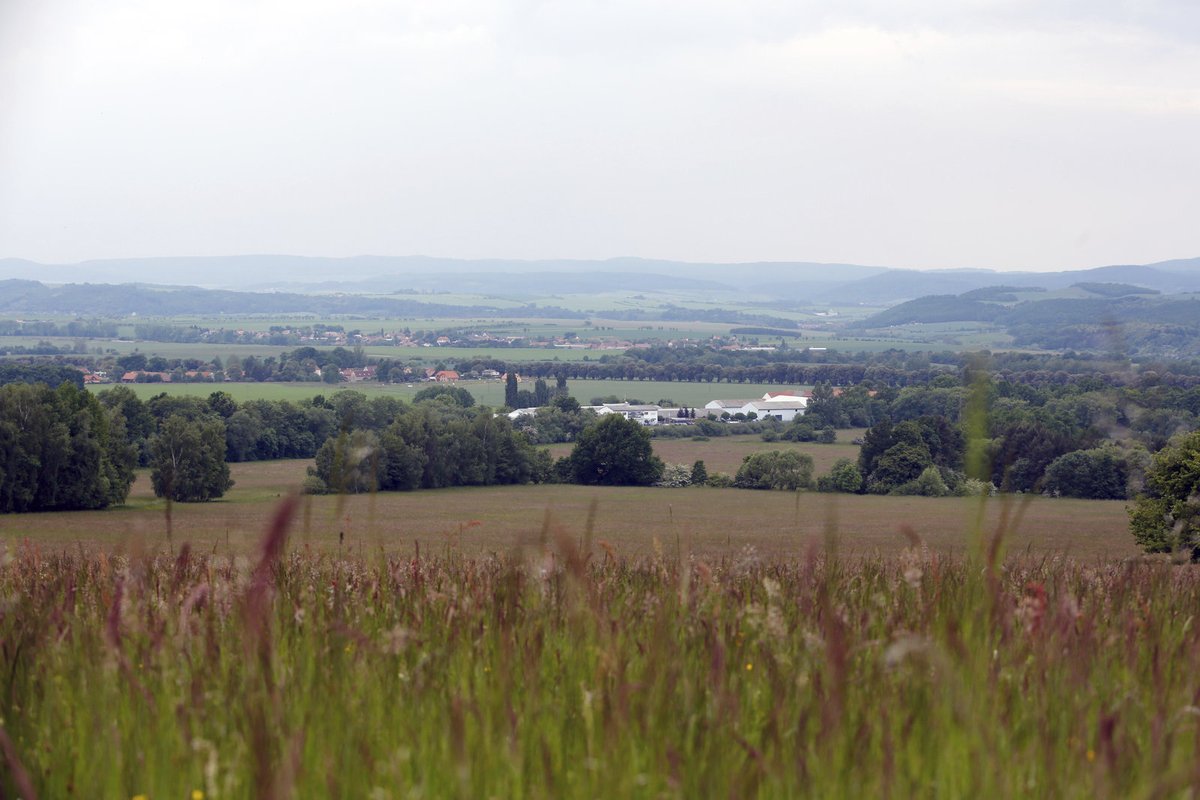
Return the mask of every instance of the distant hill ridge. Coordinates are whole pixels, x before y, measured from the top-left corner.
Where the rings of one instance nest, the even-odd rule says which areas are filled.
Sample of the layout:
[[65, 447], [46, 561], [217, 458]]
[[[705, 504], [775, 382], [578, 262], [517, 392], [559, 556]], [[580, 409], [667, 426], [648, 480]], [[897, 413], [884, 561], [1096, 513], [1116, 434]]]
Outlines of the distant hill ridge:
[[[1084, 297], [1048, 296], [1022, 300], [1010, 291], [992, 293], [990, 299], [975, 299], [989, 294], [978, 290], [958, 295], [930, 295], [893, 306], [847, 327], [860, 330], [879, 330], [912, 324], [979, 323], [1002, 326], [1017, 344], [1055, 349], [1110, 350], [1177, 356], [1195, 356], [1200, 338], [1200, 299], [1190, 295], [1167, 296], [1143, 288], [1120, 283], [1082, 283], [1072, 285], [1091, 294]], [[1005, 291], [1014, 287], [994, 287]]]
[[625, 257], [602, 260], [564, 259], [532, 260], [498, 259], [452, 259], [423, 256], [360, 256], [337, 258], [278, 255], [215, 256], [93, 260], [74, 264], [43, 264], [21, 259], [0, 259], [0, 278], [30, 279], [46, 283], [154, 284], [257, 291], [280, 290], [297, 294], [343, 292], [367, 294], [449, 290], [459, 293], [525, 296], [627, 290], [639, 287], [651, 290], [666, 289], [680, 281], [700, 290], [736, 292], [750, 289], [782, 300], [820, 304], [858, 304], [887, 306], [929, 295], [960, 294], [1002, 285], [1018, 292], [1036, 288], [1055, 290], [1082, 283], [1124, 284], [1170, 294], [1200, 291], [1200, 258], [1180, 259], [1145, 265], [1116, 265], [1056, 272], [1014, 272], [974, 269], [925, 271], [839, 263], [797, 262], [708, 263]]
[[369, 316], [505, 316], [556, 318], [583, 318], [581, 313], [552, 306], [534, 305], [504, 308], [480, 305], [434, 304], [403, 298], [350, 295], [310, 295], [275, 292], [241, 292], [190, 287], [86, 283], [50, 287], [33, 280], [0, 280], [0, 313], [76, 314], [83, 316], [168, 316], [203, 312], [213, 314], [260, 314], [264, 313]]

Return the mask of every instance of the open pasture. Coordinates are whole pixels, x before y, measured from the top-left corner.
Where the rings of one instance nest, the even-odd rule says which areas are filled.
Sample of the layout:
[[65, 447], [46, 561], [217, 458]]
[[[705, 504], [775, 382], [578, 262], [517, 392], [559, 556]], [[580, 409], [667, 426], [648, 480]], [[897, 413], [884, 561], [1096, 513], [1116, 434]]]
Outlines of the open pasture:
[[[305, 497], [293, 531], [294, 543], [324, 550], [412, 552], [417, 541], [437, 552], [453, 550], [475, 555], [538, 545], [547, 531], [580, 540], [591, 525], [591, 536], [628, 556], [681, 547], [697, 553], [734, 553], [749, 549], [775, 556], [797, 556], [823, 544], [829, 531], [836, 532], [842, 553], [897, 553], [909, 543], [902, 529], [910, 529], [935, 551], [964, 554], [973, 547], [979, 501], [959, 498], [882, 497], [699, 488], [677, 489], [543, 485], [506, 487], [479, 487], [338, 497]], [[173, 505], [171, 541], [167, 537], [165, 504], [150, 495], [148, 475], [140, 474], [128, 505], [97, 512], [18, 514], [0, 516], [0, 537], [11, 547], [26, 539], [45, 548], [160, 549], [187, 541], [202, 552], [250, 553], [280, 499], [300, 486], [308, 461], [280, 461], [231, 465], [236, 485], [220, 502]], [[1005, 529], [1009, 549], [1040, 554], [1064, 553], [1085, 558], [1136, 556], [1122, 502], [1002, 497], [987, 500], [982, 510], [982, 530]]]
[[[691, 465], [698, 460], [703, 460], [709, 475], [719, 471], [733, 476], [746, 456], [759, 452], [774, 450], [793, 450], [813, 457], [815, 476], [827, 473], [836, 461], [843, 458], [854, 460], [858, 458], [860, 447], [852, 443], [853, 439], [863, 435], [863, 428], [837, 431], [838, 441], [832, 444], [781, 441], [765, 442], [757, 435], [745, 435], [718, 437], [707, 439], [652, 438], [654, 453], [666, 463]], [[568, 455], [574, 445], [569, 443], [546, 446], [555, 458]]]
[[654, 438], [654, 453], [668, 463], [692, 464], [695, 460], [703, 460], [709, 473], [723, 472], [731, 475], [735, 473], [745, 457], [755, 453], [773, 450], [795, 450], [813, 457], [815, 475], [827, 474], [835, 462], [843, 458], [857, 460], [860, 447], [852, 443], [854, 438], [863, 434], [861, 429], [837, 431], [838, 441], [831, 444], [803, 443], [783, 441], [765, 442], [758, 435], [731, 436], [715, 438], [705, 441], [696, 441], [689, 439]]

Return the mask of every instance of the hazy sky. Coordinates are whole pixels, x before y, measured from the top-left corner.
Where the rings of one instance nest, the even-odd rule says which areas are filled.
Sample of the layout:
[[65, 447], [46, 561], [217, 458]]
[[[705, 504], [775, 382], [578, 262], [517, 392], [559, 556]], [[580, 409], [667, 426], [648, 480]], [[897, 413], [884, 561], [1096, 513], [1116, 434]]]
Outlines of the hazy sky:
[[1195, 0], [782, 0], [566, 0], [559, 2], [464, 0], [0, 0], [0, 255], [59, 261], [128, 256], [263, 253], [541, 258], [632, 255], [695, 260], [814, 260], [924, 267], [977, 266], [1046, 269], [1200, 256], [1200, 3]]

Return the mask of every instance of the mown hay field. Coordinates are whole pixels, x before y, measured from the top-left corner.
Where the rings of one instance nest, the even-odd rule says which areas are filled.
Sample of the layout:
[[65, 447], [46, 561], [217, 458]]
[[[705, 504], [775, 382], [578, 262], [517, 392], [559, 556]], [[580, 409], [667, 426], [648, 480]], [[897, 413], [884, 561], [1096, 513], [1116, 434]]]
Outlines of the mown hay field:
[[[638, 556], [679, 549], [701, 553], [734, 553], [750, 547], [763, 554], [795, 557], [823, 544], [829, 531], [836, 532], [840, 549], [847, 554], [895, 553], [907, 545], [903, 531], [910, 528], [941, 553], [966, 553], [975, 545], [970, 530], [980, 509], [978, 501], [959, 498], [887, 497], [751, 491], [736, 489], [537, 486], [477, 487], [340, 497], [304, 497], [295, 523], [294, 540], [324, 551], [412, 553], [418, 540], [427, 551], [480, 555], [537, 545], [550, 531], [581, 537], [591, 517], [592, 536], [623, 555]], [[299, 486], [309, 461], [275, 461], [231, 465], [236, 485], [221, 501], [172, 505], [169, 539], [165, 503], [150, 495], [148, 475], [140, 473], [128, 505], [97, 512], [44, 513], [0, 516], [0, 537], [11, 547], [26, 539], [48, 549], [82, 546], [86, 549], [155, 551], [187, 541], [200, 552], [243, 553], [250, 552], [278, 502]], [[1002, 497], [988, 499], [982, 510], [985, 531], [1007, 519], [1009, 552], [1064, 553], [1084, 558], [1134, 556], [1137, 551], [1128, 532], [1124, 502]]]

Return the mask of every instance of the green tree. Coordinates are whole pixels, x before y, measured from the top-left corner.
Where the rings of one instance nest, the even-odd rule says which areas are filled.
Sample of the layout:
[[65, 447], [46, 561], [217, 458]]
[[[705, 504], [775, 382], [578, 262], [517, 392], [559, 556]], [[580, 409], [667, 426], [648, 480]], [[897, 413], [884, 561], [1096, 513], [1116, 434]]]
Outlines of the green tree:
[[459, 387], [436, 385], [419, 390], [413, 397], [413, 403], [445, 397], [460, 406], [466, 408], [475, 405], [475, 399], [469, 390]]
[[225, 458], [226, 444], [225, 424], [218, 419], [189, 419], [182, 415], [172, 415], [163, 422], [148, 444], [152, 485], [156, 496], [169, 498], [179, 502], [201, 502], [221, 497], [233, 484]]
[[897, 487], [914, 480], [933, 464], [928, 448], [923, 443], [901, 442], [892, 446], [878, 458], [868, 480], [869, 490], [874, 493], [886, 493]]
[[386, 469], [386, 459], [381, 450], [379, 440], [373, 431], [360, 429], [328, 439], [316, 453], [314, 467], [310, 467], [309, 474], [319, 479], [325, 491], [350, 494], [374, 491], [379, 488]]
[[228, 392], [222, 391], [217, 391], [210, 394], [207, 401], [208, 406], [217, 414], [223, 418], [227, 419], [235, 413], [238, 409], [238, 404]]
[[1138, 498], [1129, 511], [1131, 530], [1137, 543], [1148, 552], [1186, 552], [1193, 561], [1200, 560], [1200, 431], [1193, 431], [1155, 455], [1146, 476], [1146, 493]]
[[1043, 490], [1062, 496], [1090, 499], [1122, 499], [1126, 498], [1128, 479], [1128, 466], [1122, 454], [1116, 447], [1108, 446], [1087, 450], [1072, 451], [1057, 458], [1046, 468], [1043, 480]]
[[506, 374], [505, 396], [505, 405], [511, 408], [518, 408], [517, 402], [518, 386], [516, 373], [510, 366]]
[[653, 453], [650, 435], [645, 427], [618, 414], [608, 414], [582, 432], [569, 458], [573, 477], [577, 483], [593, 485], [651, 485], [661, 478], [664, 465]]
[[708, 475], [704, 460], [698, 460], [693, 463], [690, 477], [692, 485], [703, 486], [707, 483]]
[[551, 400], [551, 406], [567, 413], [572, 413], [580, 411], [581, 407], [577, 399], [567, 394], [558, 394]]
[[136, 454], [128, 440], [123, 416], [103, 406], [96, 397], [70, 383], [62, 383], [55, 391], [40, 383], [35, 385], [13, 384], [0, 387], [0, 512], [52, 510], [96, 509], [123, 502], [132, 483]]

